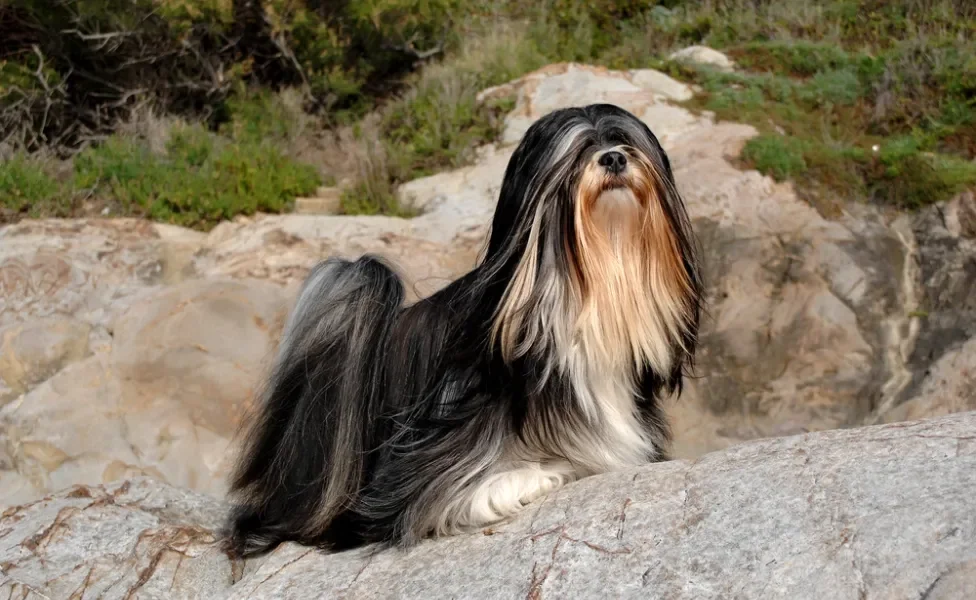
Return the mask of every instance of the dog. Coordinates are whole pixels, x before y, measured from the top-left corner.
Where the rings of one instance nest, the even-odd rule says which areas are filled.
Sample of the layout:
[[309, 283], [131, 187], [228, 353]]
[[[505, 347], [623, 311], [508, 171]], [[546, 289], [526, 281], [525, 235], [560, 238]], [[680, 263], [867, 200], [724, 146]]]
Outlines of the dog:
[[329, 258], [314, 266], [303, 283], [282, 334], [275, 360], [230, 482], [235, 504], [226, 529], [228, 549], [240, 557], [261, 554], [287, 540], [336, 552], [361, 546], [408, 548], [426, 538], [472, 532], [506, 520], [537, 499], [579, 478], [668, 459], [671, 436], [661, 402], [680, 391], [694, 360], [703, 296], [698, 246], [666, 154], [648, 126], [626, 110], [608, 103], [555, 110], [537, 121], [526, 132], [508, 163], [482, 257], [472, 270], [430, 296], [405, 306], [404, 281], [385, 260], [368, 254], [355, 260]]

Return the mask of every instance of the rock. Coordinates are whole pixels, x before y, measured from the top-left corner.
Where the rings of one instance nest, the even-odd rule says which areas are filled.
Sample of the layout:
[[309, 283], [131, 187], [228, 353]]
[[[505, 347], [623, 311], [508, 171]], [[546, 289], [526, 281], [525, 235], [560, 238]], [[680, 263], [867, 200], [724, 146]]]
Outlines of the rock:
[[[128, 403], [140, 396], [146, 403], [178, 404], [192, 415], [193, 422], [225, 437], [232, 435], [259, 382], [258, 373], [263, 371], [285, 319], [288, 307], [282, 288], [266, 282], [213, 280], [205, 282], [193, 281], [169, 288], [154, 297], [133, 306], [114, 326], [113, 366]], [[153, 435], [159, 435], [154, 427]]]
[[69, 316], [98, 327], [110, 320], [109, 307], [118, 306], [137, 293], [159, 285], [166, 269], [164, 249], [167, 241], [160, 235], [161, 226], [135, 219], [99, 220], [91, 219], [69, 220], [48, 219], [36, 221], [27, 220], [0, 228], [0, 307], [0, 327], [50, 316]]
[[[90, 353], [88, 339], [91, 327], [88, 323], [66, 318], [47, 318], [29, 322], [11, 325], [0, 331], [0, 375], [15, 395], [22, 394], [57, 372], [67, 364], [82, 359]], [[0, 395], [0, 406], [5, 402]]]
[[298, 214], [303, 214], [336, 215], [341, 213], [341, 190], [338, 188], [320, 187], [317, 192], [315, 197], [301, 198], [296, 198], [294, 212]]
[[966, 598], [973, 598], [976, 594], [976, 561], [968, 561], [951, 567], [937, 579], [923, 595], [926, 600], [952, 600]]
[[[966, 221], [969, 211], [976, 213], [976, 202], [971, 194], [962, 194], [951, 202], [930, 206], [918, 212], [912, 219], [910, 232], [906, 234], [916, 249], [917, 260], [910, 264], [916, 284], [913, 301], [906, 309], [910, 311], [910, 327], [905, 330], [901, 353], [905, 358], [904, 384], [902, 391], [881, 407], [879, 413], [889, 419], [899, 415], [920, 414], [943, 414], [947, 411], [967, 406], [968, 392], [957, 398], [942, 393], [955, 389], [964, 392], [973, 376], [964, 371], [972, 362], [973, 342], [976, 337], [976, 236], [969, 236]], [[903, 408], [898, 408], [901, 403], [911, 403]]]
[[673, 461], [582, 479], [527, 507], [518, 518], [482, 532], [425, 542], [408, 551], [390, 550], [370, 556], [367, 548], [332, 554], [289, 543], [242, 565], [220, 553], [213, 533], [225, 508], [215, 500], [145, 479], [103, 487], [77, 487], [5, 513], [0, 520], [0, 593], [65, 597], [73, 593], [102, 597], [251, 599], [323, 597], [364, 599], [445, 597], [462, 598], [721, 598], [858, 599], [967, 598], [976, 580], [976, 440], [976, 411], [924, 421], [841, 430], [750, 442], [690, 461]]
[[968, 411], [976, 410], [976, 336], [958, 348], [947, 352], [926, 371], [926, 375], [912, 396], [910, 400], [896, 406], [883, 414], [882, 419], [886, 423], [921, 419]]
[[[411, 299], [428, 294], [444, 285], [474, 264], [481, 240], [464, 238], [463, 232], [454, 237], [454, 229], [443, 224], [444, 215], [425, 215], [412, 220], [381, 216], [371, 217], [296, 215], [264, 215], [257, 220], [241, 219], [221, 224], [212, 231], [205, 245], [194, 259], [194, 269], [209, 276], [218, 276], [266, 280], [296, 289], [313, 265], [330, 256], [354, 258], [366, 253], [380, 254], [395, 265], [410, 284]], [[435, 224], [430, 229], [437, 232], [433, 239], [415, 230], [426, 223]]]
[[162, 223], [155, 223], [154, 228], [162, 243], [160, 252], [161, 272], [160, 278], [164, 284], [171, 285], [192, 278], [196, 275], [192, 267], [192, 258], [206, 240], [205, 233]]
[[660, 95], [666, 99], [678, 102], [689, 101], [693, 96], [692, 89], [687, 85], [676, 80], [665, 74], [653, 69], [630, 70], [629, 74], [631, 82], [647, 91]]
[[113, 326], [115, 341], [111, 353], [100, 353], [72, 365], [0, 411], [0, 446], [9, 458], [9, 468], [30, 484], [0, 495], [0, 504], [15, 504], [76, 483], [96, 484], [138, 474], [219, 496], [223, 493], [228, 462], [228, 447], [270, 357], [290, 300], [281, 287], [265, 282], [216, 280], [185, 282], [134, 303]]
[[976, 194], [972, 191], [968, 191], [960, 196], [957, 202], [957, 219], [960, 225], [959, 234], [970, 239], [976, 238]]
[[734, 63], [723, 53], [708, 47], [707, 46], [690, 46], [674, 52], [669, 56], [669, 60], [680, 62], [691, 63], [713, 67], [723, 71], [729, 72], [734, 70]]
[[[674, 139], [683, 133], [705, 125], [711, 121], [706, 117], [696, 117], [685, 109], [674, 106], [666, 101], [669, 94], [684, 95], [676, 86], [664, 84], [663, 74], [652, 75], [650, 70], [623, 72], [573, 63], [561, 63], [548, 66], [526, 75], [513, 82], [484, 92], [481, 99], [499, 96], [516, 96], [516, 106], [506, 118], [501, 140], [502, 145], [516, 144], [531, 124], [544, 115], [556, 109], [580, 104], [608, 102], [620, 105], [654, 126], [656, 133], [663, 143]], [[668, 94], [661, 93], [663, 87]]]
[[29, 505], [3, 514], [0, 524], [0, 591], [12, 598], [40, 598], [167, 599], [215, 598], [232, 585], [240, 567], [217, 548], [213, 531], [221, 522], [222, 508], [215, 500], [147, 480], [134, 480], [107, 486], [77, 486]]

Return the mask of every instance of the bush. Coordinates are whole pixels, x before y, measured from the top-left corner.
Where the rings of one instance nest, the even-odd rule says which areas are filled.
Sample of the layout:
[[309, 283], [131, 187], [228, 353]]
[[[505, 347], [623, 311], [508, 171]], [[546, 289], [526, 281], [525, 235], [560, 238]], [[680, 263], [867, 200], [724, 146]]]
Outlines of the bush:
[[[340, 168], [326, 164], [335, 176], [355, 175], [344, 195], [344, 209], [351, 213], [412, 214], [396, 201], [396, 186], [409, 179], [468, 163], [476, 146], [494, 139], [512, 99], [482, 105], [475, 101], [477, 92], [552, 62], [581, 61], [617, 68], [657, 67], [703, 89], [687, 106], [756, 126], [763, 134], [745, 147], [745, 161], [778, 179], [792, 179], [807, 197], [819, 192], [911, 205], [945, 197], [971, 184], [971, 160], [976, 158], [976, 6], [965, 0], [907, 1], [813, 0], [809, 2], [632, 0], [546, 0], [532, 4], [500, 0], [483, 3], [466, 0], [199, 0], [8, 0], [0, 8], [0, 142], [27, 150], [54, 149], [67, 156], [86, 148], [76, 165], [76, 181], [126, 209], [203, 227], [237, 211], [278, 210], [312, 184], [312, 171], [296, 158], [331, 164], [318, 130], [348, 131]], [[167, 118], [181, 116], [193, 129], [162, 145], [150, 136], [113, 135], [146, 106]], [[669, 52], [689, 44], [707, 44], [729, 53], [741, 68], [734, 74], [667, 62]], [[69, 184], [56, 204], [18, 209], [32, 213], [64, 209], [64, 198], [75, 198]], [[278, 169], [281, 178], [254, 179], [254, 168]], [[207, 191], [204, 173], [217, 182]], [[281, 90], [297, 90], [286, 102]]]
[[52, 177], [35, 161], [30, 161], [21, 153], [8, 160], [0, 161], [0, 211], [6, 215], [0, 215], [0, 222], [8, 220], [14, 216], [28, 211], [33, 207], [55, 200], [60, 188], [57, 181]]
[[812, 42], [801, 40], [775, 40], [767, 42], [750, 42], [732, 50], [729, 54], [741, 67], [753, 71], [807, 77], [820, 73], [844, 68], [850, 64], [851, 60], [847, 52], [836, 44]]
[[112, 134], [134, 109], [150, 102], [164, 113], [209, 120], [213, 127], [231, 110], [225, 105], [240, 82], [276, 89], [299, 85], [306, 91], [307, 108], [320, 110], [333, 117], [342, 110], [366, 111], [373, 97], [395, 90], [401, 77], [425, 59], [438, 55], [451, 41], [451, 15], [462, 3], [457, 0], [367, 0], [363, 1], [271, 0], [244, 2], [223, 0], [10, 0], [0, 5], [0, 29], [5, 33], [0, 48], [0, 138], [32, 151], [49, 145], [67, 155], [79, 149], [87, 139]]
[[906, 208], [915, 208], [950, 197], [976, 183], [976, 163], [951, 156], [922, 151], [922, 141], [912, 137], [895, 138], [880, 149], [879, 155], [867, 170], [868, 191], [874, 199]]
[[361, 151], [356, 158], [358, 182], [343, 196], [343, 210], [348, 214], [389, 214], [407, 217], [412, 213], [398, 204], [394, 191], [398, 184], [448, 168], [455, 168], [470, 161], [477, 146], [495, 139], [501, 131], [502, 116], [512, 109], [512, 99], [503, 99], [482, 103], [476, 101], [478, 92], [487, 87], [502, 83], [544, 64], [545, 59], [521, 28], [505, 28], [470, 38], [453, 58], [428, 68], [413, 80], [409, 90], [393, 100], [380, 111], [378, 123], [360, 128], [356, 133]]
[[767, 134], [750, 139], [743, 148], [742, 155], [743, 159], [752, 164], [757, 170], [770, 175], [778, 181], [782, 181], [805, 171], [807, 166], [804, 156], [803, 143], [796, 139], [774, 134]]
[[221, 138], [196, 125], [183, 127], [172, 134], [164, 155], [154, 154], [142, 140], [114, 138], [99, 146], [79, 153], [75, 158], [74, 186], [108, 202], [117, 203], [125, 214], [144, 215], [156, 220], [206, 230], [218, 222], [238, 215], [259, 212], [281, 212], [288, 209], [294, 196], [311, 194], [321, 182], [320, 175], [311, 167], [288, 159], [274, 146], [254, 141], [233, 141]]

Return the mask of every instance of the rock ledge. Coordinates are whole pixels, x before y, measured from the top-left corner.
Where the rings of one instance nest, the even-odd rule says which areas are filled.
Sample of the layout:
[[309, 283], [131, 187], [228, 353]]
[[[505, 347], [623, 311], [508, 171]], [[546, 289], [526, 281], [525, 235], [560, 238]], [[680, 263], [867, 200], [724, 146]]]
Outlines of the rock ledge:
[[0, 519], [0, 597], [25, 598], [354, 598], [361, 599], [445, 597], [458, 598], [748, 598], [942, 600], [971, 597], [976, 581], [976, 411], [929, 420], [824, 432], [749, 442], [690, 461], [674, 461], [582, 480], [539, 502], [514, 521], [481, 533], [427, 542], [407, 552], [389, 551], [370, 558], [361, 550], [331, 555], [289, 543], [260, 559], [234, 564], [218, 549], [214, 533], [225, 507], [209, 497], [142, 478], [104, 487], [75, 487], [4, 513]]

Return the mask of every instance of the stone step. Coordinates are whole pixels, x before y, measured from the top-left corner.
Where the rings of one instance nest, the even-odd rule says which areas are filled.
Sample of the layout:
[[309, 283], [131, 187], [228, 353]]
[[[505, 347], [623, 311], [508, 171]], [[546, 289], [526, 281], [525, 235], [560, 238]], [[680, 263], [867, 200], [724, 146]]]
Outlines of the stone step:
[[298, 214], [333, 215], [340, 214], [341, 210], [341, 190], [336, 187], [320, 187], [316, 192], [316, 197], [301, 197], [295, 199], [294, 213]]

